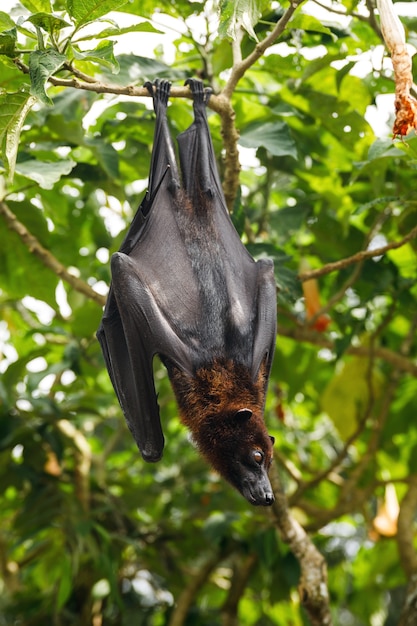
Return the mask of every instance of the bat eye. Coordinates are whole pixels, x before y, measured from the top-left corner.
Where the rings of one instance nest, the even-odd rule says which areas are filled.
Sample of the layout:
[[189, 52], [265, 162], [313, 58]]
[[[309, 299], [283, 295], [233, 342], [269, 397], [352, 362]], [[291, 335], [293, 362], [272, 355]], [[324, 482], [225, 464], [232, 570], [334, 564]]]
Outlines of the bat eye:
[[259, 450], [254, 450], [252, 454], [253, 454], [253, 458], [256, 463], [261, 464], [263, 460], [264, 456], [262, 452]]

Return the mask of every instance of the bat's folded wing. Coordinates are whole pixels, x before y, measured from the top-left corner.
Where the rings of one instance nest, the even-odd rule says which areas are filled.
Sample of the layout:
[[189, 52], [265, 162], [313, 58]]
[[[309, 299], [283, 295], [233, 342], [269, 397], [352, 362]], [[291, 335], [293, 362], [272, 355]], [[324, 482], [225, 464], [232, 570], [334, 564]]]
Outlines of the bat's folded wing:
[[272, 364], [275, 347], [277, 327], [276, 285], [272, 260], [266, 259], [259, 259], [256, 264], [258, 271], [258, 287], [254, 342], [252, 370], [253, 376], [258, 372], [261, 364], [266, 357], [266, 385]]
[[155, 354], [162, 354], [174, 361], [188, 362], [188, 351], [185, 345], [175, 333], [162, 313], [150, 290], [141, 279], [138, 269], [133, 260], [123, 253], [116, 253], [112, 258], [112, 287], [97, 336], [100, 342], [110, 376], [128, 425], [145, 461], [157, 461], [161, 458], [164, 444], [156, 393], [154, 385], [152, 362]]

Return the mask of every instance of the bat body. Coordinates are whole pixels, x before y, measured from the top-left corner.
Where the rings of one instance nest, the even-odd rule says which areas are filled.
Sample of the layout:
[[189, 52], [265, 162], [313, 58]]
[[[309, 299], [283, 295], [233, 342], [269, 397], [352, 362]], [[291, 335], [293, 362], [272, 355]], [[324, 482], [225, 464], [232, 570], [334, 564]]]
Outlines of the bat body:
[[162, 455], [164, 443], [153, 377], [152, 360], [157, 353], [166, 366], [177, 401], [182, 421], [190, 429], [194, 441], [208, 462], [253, 504], [270, 505], [274, 499], [267, 473], [272, 457], [273, 442], [267, 433], [263, 418], [265, 397], [275, 344], [276, 326], [276, 292], [272, 261], [264, 259], [255, 262], [242, 244], [227, 212], [206, 117], [207, 93], [200, 82], [191, 80], [189, 84], [194, 96], [194, 124], [178, 137], [182, 179], [179, 173], [166, 116], [170, 85], [164, 80], [148, 86], [153, 95], [156, 123], [148, 192], [134, 219], [120, 250], [111, 259], [112, 282], [98, 336], [112, 382], [130, 430], [145, 461], [158, 461]]

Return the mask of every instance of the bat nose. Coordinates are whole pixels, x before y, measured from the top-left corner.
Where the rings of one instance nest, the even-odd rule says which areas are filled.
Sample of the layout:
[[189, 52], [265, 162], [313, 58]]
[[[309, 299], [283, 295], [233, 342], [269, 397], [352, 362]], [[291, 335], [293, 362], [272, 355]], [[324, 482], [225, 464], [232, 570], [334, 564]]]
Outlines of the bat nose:
[[265, 504], [268, 506], [272, 505], [274, 501], [274, 496], [272, 492], [266, 492], [265, 495]]

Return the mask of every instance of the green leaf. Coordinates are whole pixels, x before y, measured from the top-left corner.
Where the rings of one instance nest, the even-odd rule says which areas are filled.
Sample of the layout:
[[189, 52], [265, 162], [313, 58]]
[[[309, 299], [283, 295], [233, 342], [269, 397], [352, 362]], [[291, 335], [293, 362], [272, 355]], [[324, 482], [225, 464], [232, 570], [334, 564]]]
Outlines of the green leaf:
[[397, 147], [391, 138], [378, 138], [370, 147], [368, 154], [368, 160], [372, 161], [379, 158], [386, 157], [404, 156], [404, 152]]
[[[83, 337], [93, 336], [100, 323], [102, 312], [95, 302], [89, 301], [85, 302], [83, 301], [82, 305], [73, 311], [72, 326], [74, 336], [82, 338]], [[75, 357], [72, 361], [76, 361]]]
[[342, 369], [333, 376], [323, 393], [321, 400], [322, 408], [330, 417], [343, 440], [348, 439], [354, 432], [359, 422], [366, 414], [370, 396], [374, 400], [381, 396], [385, 380], [380, 371], [374, 368], [369, 374], [369, 359], [362, 357], [352, 357], [343, 364]]
[[52, 105], [53, 103], [46, 93], [45, 87], [48, 80], [54, 73], [60, 69], [67, 60], [65, 56], [52, 49], [49, 49], [44, 51], [34, 51], [29, 58], [29, 73], [31, 80], [31, 93], [44, 103]]
[[295, 206], [293, 207], [285, 207], [275, 212], [271, 216], [271, 225], [276, 233], [286, 241], [291, 234], [292, 233], [298, 231], [305, 222], [306, 219], [309, 212], [308, 208], [304, 206]]
[[65, 558], [61, 561], [61, 565], [59, 575], [59, 582], [56, 602], [58, 610], [62, 608], [69, 597], [72, 591], [73, 584], [72, 581], [72, 568], [71, 561], [69, 558]]
[[0, 54], [5, 55], [11, 57], [15, 57], [15, 50], [17, 39], [17, 31], [15, 27], [14, 27], [9, 30], [1, 32], [0, 35]]
[[258, 23], [262, 13], [262, 9], [267, 6], [267, 3], [258, 0], [222, 0], [219, 5], [220, 17], [220, 22], [219, 33], [221, 37], [229, 37], [235, 40], [237, 31], [242, 28], [256, 41], [259, 41], [253, 27]]
[[0, 32], [3, 32], [11, 29], [16, 26], [15, 25], [14, 21], [10, 18], [8, 14], [2, 11], [0, 11]]
[[[0, 230], [0, 277], [1, 287], [12, 298], [21, 298], [28, 294], [46, 302], [54, 308], [56, 306], [55, 293], [58, 277], [51, 272], [40, 259], [32, 254], [27, 246], [23, 244], [18, 234], [5, 228], [3, 221]], [[27, 228], [37, 234], [42, 244], [48, 246], [49, 240], [43, 235], [39, 237], [43, 230], [43, 218], [39, 211], [27, 203], [23, 204], [10, 202], [10, 208], [19, 220], [24, 223]]]
[[117, 152], [111, 144], [105, 142], [99, 138], [88, 138], [85, 143], [90, 147], [100, 164], [110, 179], [117, 179], [119, 176], [119, 157]]
[[119, 65], [117, 60], [114, 55], [114, 43], [111, 41], [103, 41], [93, 50], [79, 51], [74, 47], [72, 48], [74, 56], [77, 60], [86, 60], [94, 62], [110, 68], [113, 72], [119, 72]]
[[229, 512], [213, 512], [204, 523], [203, 528], [204, 535], [208, 538], [206, 539], [215, 545], [220, 544], [223, 539], [230, 534], [231, 527], [238, 518], [236, 514]]
[[295, 143], [290, 134], [287, 123], [279, 121], [277, 122], [255, 123], [250, 125], [242, 132], [239, 140], [239, 144], [248, 148], [258, 148], [262, 146], [266, 148], [270, 153], [276, 156], [291, 156], [297, 159], [297, 152]]
[[[119, 27], [117, 26], [105, 29], [99, 33], [94, 35], [94, 39], [100, 39], [107, 38], [113, 36], [119, 36], [123, 34], [134, 32], [146, 32], [159, 34], [163, 34], [163, 31], [156, 29], [148, 20], [143, 22], [126, 27]], [[76, 40], [78, 44], [78, 42], [91, 39], [91, 36], [87, 36], [85, 37], [81, 37]]]
[[330, 36], [335, 39], [335, 37], [332, 32], [328, 27], [324, 26], [322, 22], [317, 18], [307, 14], [303, 13], [296, 13], [291, 20], [289, 26], [290, 28], [295, 29], [306, 31], [319, 32]]
[[44, 12], [48, 13], [52, 13], [52, 8], [50, 0], [20, 0], [20, 3], [32, 13]]
[[278, 541], [276, 530], [273, 528], [268, 528], [256, 533], [253, 539], [253, 543], [256, 551], [260, 558], [265, 563], [267, 568], [273, 569], [273, 566], [281, 556]]
[[74, 19], [78, 28], [87, 23], [96, 20], [110, 12], [118, 9], [122, 6], [127, 3], [128, 0], [67, 0], [67, 8], [68, 12]]
[[27, 115], [37, 100], [29, 94], [22, 91], [17, 93], [4, 94], [0, 95], [0, 144], [2, 157], [4, 161], [4, 166], [10, 180], [13, 178], [21, 130]]
[[111, 77], [112, 83], [119, 85], [126, 85], [126, 83], [142, 83], [146, 80], [153, 80], [158, 77], [163, 78], [168, 78], [171, 80], [183, 80], [185, 76], [184, 72], [160, 61], [156, 59], [131, 55], [121, 55], [117, 57], [120, 65], [120, 70], [118, 74]]
[[41, 12], [30, 16], [27, 21], [31, 22], [35, 26], [42, 29], [51, 34], [53, 34], [64, 28], [72, 26], [72, 25], [63, 19], [51, 14], [43, 12]]
[[36, 182], [44, 189], [51, 189], [54, 185], [61, 177], [69, 174], [75, 166], [76, 162], [69, 160], [63, 160], [55, 162], [43, 162], [36, 160], [29, 160], [16, 164], [16, 172], [23, 176]]

